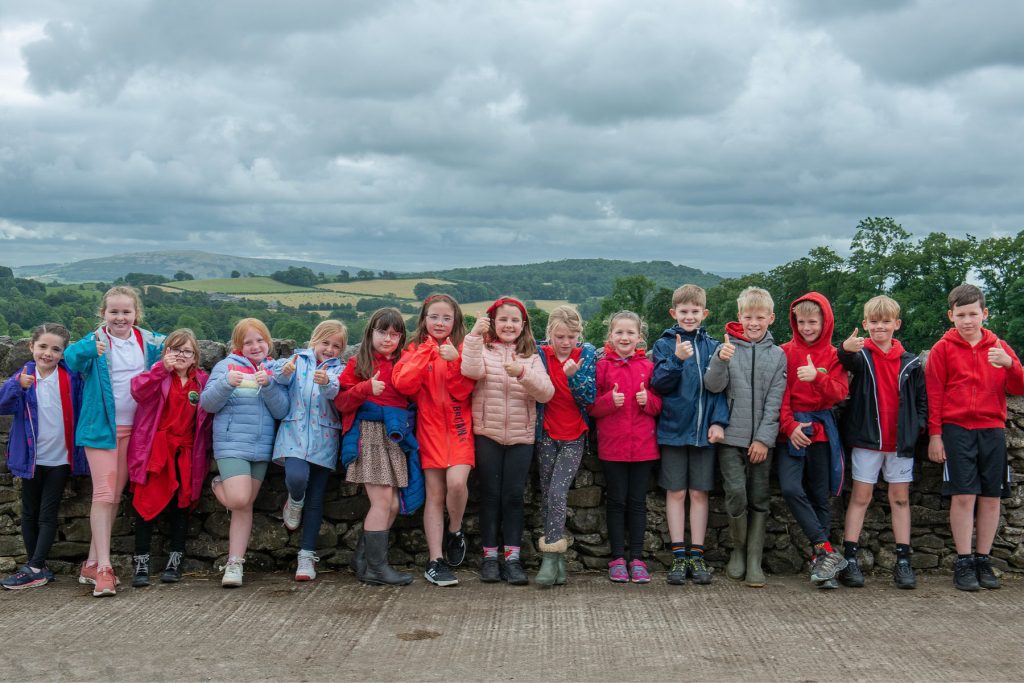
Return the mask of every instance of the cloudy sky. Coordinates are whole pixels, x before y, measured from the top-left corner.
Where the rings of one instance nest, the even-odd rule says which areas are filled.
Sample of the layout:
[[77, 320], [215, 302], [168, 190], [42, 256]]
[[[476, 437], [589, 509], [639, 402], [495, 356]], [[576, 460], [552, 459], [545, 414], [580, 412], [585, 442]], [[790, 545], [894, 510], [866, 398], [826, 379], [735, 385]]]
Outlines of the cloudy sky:
[[471, 1], [275, 1], [0, 0], [0, 262], [13, 265], [70, 260], [119, 252], [187, 248], [261, 256], [284, 256], [399, 270], [579, 257], [666, 259], [712, 271], [755, 271], [800, 257], [819, 243], [844, 251], [859, 218], [890, 215], [917, 235], [936, 230], [985, 236], [1024, 230], [1024, 2], [859, 0]]

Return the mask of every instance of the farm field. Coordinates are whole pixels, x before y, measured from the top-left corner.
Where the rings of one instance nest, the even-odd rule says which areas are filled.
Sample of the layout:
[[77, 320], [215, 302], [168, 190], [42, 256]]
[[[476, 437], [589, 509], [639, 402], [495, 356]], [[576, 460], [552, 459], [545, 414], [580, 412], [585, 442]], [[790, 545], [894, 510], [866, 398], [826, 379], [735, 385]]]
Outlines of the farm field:
[[412, 299], [417, 298], [413, 290], [416, 284], [422, 282], [433, 285], [440, 284], [449, 284], [448, 281], [429, 278], [411, 278], [409, 279], [375, 280], [360, 281], [341, 283], [331, 283], [317, 286], [318, 288], [332, 291], [359, 294], [365, 296], [385, 296], [392, 293], [396, 298]]
[[[484, 310], [493, 303], [493, 300], [480, 301], [464, 303], [460, 302], [460, 306], [465, 314], [474, 316], [479, 312]], [[576, 307], [565, 299], [557, 300], [536, 299], [538, 300], [533, 300], [537, 307], [544, 311], [549, 312], [558, 306], [567, 304]]]
[[268, 277], [245, 277], [241, 278], [227, 278], [178, 281], [164, 285], [176, 289], [190, 291], [213, 292], [236, 295], [275, 292], [298, 292], [309, 291], [309, 289], [279, 282]]
[[321, 290], [313, 291], [304, 290], [296, 292], [261, 294], [238, 294], [241, 298], [266, 302], [279, 302], [282, 306], [297, 307], [303, 304], [310, 304], [320, 307], [328, 308], [348, 304], [355, 305], [363, 296]]

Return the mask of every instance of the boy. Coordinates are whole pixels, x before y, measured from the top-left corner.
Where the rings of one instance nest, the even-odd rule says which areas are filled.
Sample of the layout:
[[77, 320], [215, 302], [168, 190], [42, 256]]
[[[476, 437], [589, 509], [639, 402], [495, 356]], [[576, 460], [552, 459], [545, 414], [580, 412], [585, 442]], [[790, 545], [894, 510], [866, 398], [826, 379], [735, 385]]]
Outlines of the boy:
[[761, 565], [765, 527], [769, 511], [769, 478], [773, 447], [778, 436], [780, 410], [786, 387], [786, 357], [781, 348], [775, 345], [769, 327], [775, 320], [773, 299], [765, 289], [747, 287], [737, 299], [738, 321], [727, 323], [725, 341], [712, 358], [704, 379], [705, 388], [713, 392], [725, 392], [730, 406], [729, 423], [718, 452], [733, 548], [725, 572], [730, 579], [745, 581], [750, 587], [762, 587], [767, 583]]
[[[1024, 371], [1018, 358], [1009, 345], [983, 326], [988, 316], [983, 293], [975, 285], [963, 284], [950, 291], [948, 317], [954, 326], [933, 347], [926, 363], [927, 390], [929, 406], [929, 460], [945, 464], [943, 495], [951, 496], [950, 525], [958, 556], [954, 570], [954, 588], [967, 591], [999, 588], [1000, 584], [992, 569], [989, 555], [999, 523], [1001, 498], [1009, 494], [1006, 444], [1005, 440], [1006, 394], [1024, 395]], [[971, 543], [976, 522], [976, 551], [972, 556]]]
[[794, 300], [789, 312], [793, 338], [782, 346], [787, 358], [787, 385], [780, 416], [780, 440], [788, 439], [788, 444], [778, 455], [778, 477], [782, 494], [790, 510], [813, 547], [810, 580], [821, 588], [839, 588], [834, 576], [848, 564], [843, 555], [835, 551], [830, 543], [831, 521], [830, 495], [839, 495], [842, 488], [844, 462], [841, 441], [832, 408], [848, 394], [847, 373], [839, 362], [836, 349], [831, 343], [834, 326], [833, 312], [827, 298], [815, 291]]
[[[701, 324], [708, 314], [705, 290], [695, 285], [686, 284], [674, 291], [669, 315], [676, 321], [675, 326], [666, 330], [653, 347], [654, 368], [650, 386], [663, 397], [663, 407], [657, 429], [657, 439], [661, 453], [661, 465], [658, 483], [666, 492], [666, 513], [669, 529], [673, 562], [667, 577], [668, 584], [682, 585], [689, 576], [697, 584], [708, 585], [712, 578], [703, 555], [708, 516], [708, 493], [713, 487], [715, 454], [713, 444], [722, 439], [729, 422], [728, 408], [724, 394], [705, 391], [703, 378], [711, 358], [720, 344], [708, 336]], [[685, 505], [689, 493], [691, 546], [685, 544]]]
[[867, 339], [859, 336], [857, 327], [837, 352], [840, 362], [852, 374], [849, 403], [842, 417], [844, 443], [852, 449], [853, 488], [846, 513], [843, 552], [848, 564], [839, 575], [839, 581], [848, 587], [862, 587], [866, 581], [857, 561], [858, 540], [880, 471], [887, 482], [897, 561], [893, 570], [894, 582], [899, 589], [916, 588], [916, 579], [911, 565], [909, 487], [912, 480], [916, 441], [927, 426], [928, 412], [924, 373], [920, 359], [903, 348], [892, 336], [901, 326], [900, 305], [887, 295], [873, 297], [865, 304], [862, 324], [869, 334]]

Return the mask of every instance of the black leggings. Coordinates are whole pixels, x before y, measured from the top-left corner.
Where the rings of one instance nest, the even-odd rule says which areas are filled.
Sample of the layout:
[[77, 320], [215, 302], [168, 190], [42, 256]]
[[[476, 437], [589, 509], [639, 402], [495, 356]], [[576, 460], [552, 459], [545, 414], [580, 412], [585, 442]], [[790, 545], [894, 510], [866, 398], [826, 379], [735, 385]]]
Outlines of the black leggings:
[[45, 567], [48, 555], [56, 536], [58, 512], [66, 481], [70, 473], [70, 465], [48, 466], [36, 465], [32, 479], [22, 479], [22, 533], [28, 559], [28, 565], [37, 569]]
[[184, 553], [189, 513], [189, 508], [179, 508], [176, 494], [164, 510], [155, 518], [149, 521], [144, 520], [135, 510], [136, 521], [135, 526], [135, 555], [144, 555], [150, 553], [153, 530], [160, 516], [168, 516], [171, 524], [169, 551]]
[[480, 510], [479, 517], [483, 548], [498, 547], [499, 525], [504, 546], [521, 546], [524, 521], [524, 494], [529, 475], [529, 469], [534, 448], [533, 444], [502, 445], [486, 437], [477, 435], [474, 440], [477, 476], [480, 484]]
[[637, 462], [624, 462], [602, 461], [606, 482], [607, 525], [612, 558], [624, 558], [626, 528], [628, 524], [630, 559], [643, 559], [643, 546], [646, 527], [646, 497], [651, 473], [657, 460]]

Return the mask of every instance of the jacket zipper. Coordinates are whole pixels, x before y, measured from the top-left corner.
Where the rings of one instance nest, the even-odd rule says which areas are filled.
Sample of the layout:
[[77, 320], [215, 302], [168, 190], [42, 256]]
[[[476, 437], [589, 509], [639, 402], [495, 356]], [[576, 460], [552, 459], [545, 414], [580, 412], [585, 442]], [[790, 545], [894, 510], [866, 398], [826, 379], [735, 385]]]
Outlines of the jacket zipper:
[[752, 352], [751, 359], [751, 379], [750, 377], [752, 406], [751, 419], [751, 434], [750, 443], [753, 444], [756, 433], [756, 400], [755, 387], [756, 365], [756, 344], [751, 342], [751, 348]]
[[878, 399], [878, 385], [874, 367], [868, 351], [861, 349], [860, 353], [864, 355], [865, 359], [865, 364], [868, 369], [869, 376], [872, 383], [872, 397], [875, 403], [876, 421], [878, 432], [878, 448], [880, 452], [883, 448], [883, 438], [881, 421], [880, 416], [880, 405]]
[[697, 428], [695, 436], [695, 442], [700, 443], [703, 424], [703, 396], [704, 392], [702, 375], [701, 370], [701, 361], [698, 340], [698, 335], [695, 335], [693, 345], [694, 353], [694, 357], [697, 367], [697, 374], [699, 379], [698, 392], [698, 403]]
[[[506, 372], [503, 383], [504, 387], [504, 411], [503, 418], [504, 422], [503, 433], [503, 446], [509, 442], [509, 431], [510, 423], [509, 419], [510, 401], [510, 390], [512, 379]], [[503, 359], [508, 363], [511, 359], [508, 353], [509, 349], [506, 344], [503, 353]]]

